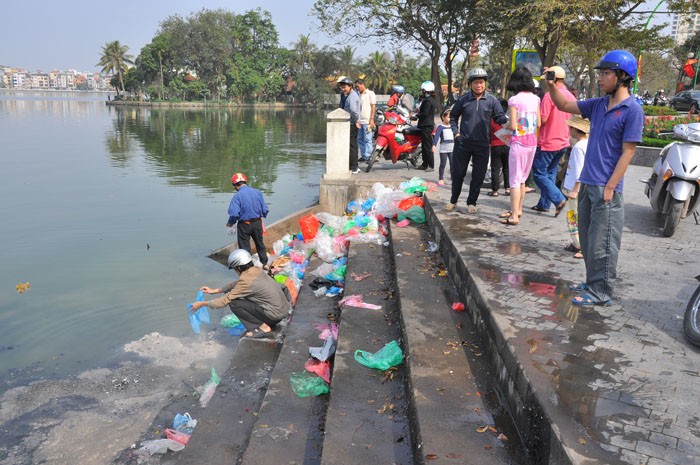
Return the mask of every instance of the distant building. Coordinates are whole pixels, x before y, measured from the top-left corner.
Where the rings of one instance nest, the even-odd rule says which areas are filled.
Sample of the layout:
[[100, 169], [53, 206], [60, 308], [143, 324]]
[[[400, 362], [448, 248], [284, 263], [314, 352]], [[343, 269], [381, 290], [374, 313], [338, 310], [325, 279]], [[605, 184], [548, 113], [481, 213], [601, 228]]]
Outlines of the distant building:
[[678, 45], [685, 43], [690, 38], [700, 31], [700, 13], [688, 13], [690, 14], [674, 13], [671, 25], [671, 36]]

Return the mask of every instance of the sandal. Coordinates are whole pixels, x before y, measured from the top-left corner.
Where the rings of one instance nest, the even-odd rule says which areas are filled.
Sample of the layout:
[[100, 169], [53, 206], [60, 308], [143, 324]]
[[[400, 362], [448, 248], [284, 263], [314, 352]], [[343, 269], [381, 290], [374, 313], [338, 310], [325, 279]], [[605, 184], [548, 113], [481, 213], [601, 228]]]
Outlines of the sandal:
[[510, 196], [510, 190], [508, 189], [505, 190], [505, 195], [508, 196]]
[[250, 336], [247, 333], [246, 336], [248, 338], [255, 339], [259, 339], [272, 338], [275, 336], [273, 331], [265, 332], [261, 330], [257, 327]]
[[596, 306], [594, 305], [603, 306], [607, 306], [611, 304], [611, 300], [609, 299], [605, 301], [595, 301], [591, 295], [585, 293], [572, 299], [572, 304], [580, 306]]
[[576, 252], [578, 253], [575, 253], [573, 257], [576, 259], [583, 259], [584, 257], [582, 253], [580, 252]]
[[520, 223], [511, 221], [511, 217], [507, 217], [504, 221], [500, 221], [501, 224], [508, 226], [516, 226]]
[[566, 205], [566, 200], [563, 200], [557, 207], [556, 205], [554, 217], [558, 217], [563, 210]]
[[499, 195], [500, 194], [496, 191], [492, 191], [487, 194], [487, 195], [493, 197], [498, 197]]
[[510, 218], [512, 215], [512, 211], [507, 211], [497, 216], [500, 218], [505, 218], [503, 219]]
[[585, 283], [581, 282], [581, 283], [569, 285], [569, 289], [573, 291], [584, 291], [588, 289]]
[[569, 252], [576, 253], [580, 252], [580, 249], [574, 246], [574, 245], [570, 243], [563, 249]]

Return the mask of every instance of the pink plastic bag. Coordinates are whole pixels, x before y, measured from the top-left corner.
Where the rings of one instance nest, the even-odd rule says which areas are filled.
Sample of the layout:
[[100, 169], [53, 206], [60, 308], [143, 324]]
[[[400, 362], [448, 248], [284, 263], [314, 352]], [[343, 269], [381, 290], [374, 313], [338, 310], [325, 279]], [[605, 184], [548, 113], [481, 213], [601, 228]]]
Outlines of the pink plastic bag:
[[173, 440], [185, 445], [187, 444], [191, 436], [188, 434], [175, 430], [167, 428], [165, 431], [167, 439]]
[[340, 305], [344, 305], [362, 308], [377, 310], [381, 309], [381, 306], [367, 303], [363, 302], [361, 295], [352, 295], [344, 298], [339, 302]]
[[409, 225], [410, 223], [410, 222], [407, 218], [396, 223], [396, 227], [405, 227]]
[[330, 361], [320, 361], [313, 358], [309, 358], [305, 364], [304, 368], [311, 373], [318, 375], [318, 376], [328, 383], [330, 383]]

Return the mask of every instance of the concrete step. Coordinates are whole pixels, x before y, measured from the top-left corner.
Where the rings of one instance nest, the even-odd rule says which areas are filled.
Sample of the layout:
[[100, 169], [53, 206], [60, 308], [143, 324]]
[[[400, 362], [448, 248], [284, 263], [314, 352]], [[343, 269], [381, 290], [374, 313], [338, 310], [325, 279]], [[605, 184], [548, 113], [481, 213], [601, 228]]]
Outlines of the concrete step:
[[[408, 421], [410, 417], [407, 397], [405, 364], [400, 366], [390, 377], [381, 371], [364, 367], [353, 358], [357, 348], [374, 353], [393, 340], [401, 340], [400, 321], [394, 290], [393, 268], [391, 264], [390, 247], [373, 244], [352, 243], [349, 250], [345, 289], [345, 296], [360, 294], [365, 302], [381, 305], [383, 309], [377, 310], [343, 306], [340, 317], [338, 348], [335, 356], [330, 398], [325, 427], [326, 432], [321, 463], [325, 465], [407, 464], [414, 463], [412, 457], [412, 439]], [[369, 272], [370, 277], [357, 282], [353, 276], [360, 276]]]
[[307, 268], [307, 273], [291, 320], [287, 328], [282, 348], [273, 371], [267, 391], [257, 417], [248, 446], [241, 463], [250, 465], [273, 464], [320, 464], [325, 415], [329, 396], [300, 398], [293, 391], [290, 384], [291, 373], [304, 371], [304, 365], [309, 357], [308, 348], [322, 346], [324, 342], [318, 338], [319, 333], [313, 326], [317, 323], [329, 323], [328, 314], [334, 312], [337, 299], [314, 296], [308, 284], [315, 278], [309, 273], [321, 264], [321, 260], [313, 260]]
[[[520, 463], [512, 457], [518, 455], [518, 437], [498, 403], [487, 367], [481, 357], [481, 345], [466, 312], [455, 312], [451, 305], [459, 300], [458, 293], [437, 254], [425, 252], [429, 238], [426, 227], [392, 228], [394, 255], [401, 310], [406, 338], [404, 344], [407, 349], [411, 392], [418, 438], [418, 456], [415, 463], [428, 460], [432, 463], [477, 463], [499, 464]], [[502, 416], [496, 421], [491, 411], [499, 412]]]

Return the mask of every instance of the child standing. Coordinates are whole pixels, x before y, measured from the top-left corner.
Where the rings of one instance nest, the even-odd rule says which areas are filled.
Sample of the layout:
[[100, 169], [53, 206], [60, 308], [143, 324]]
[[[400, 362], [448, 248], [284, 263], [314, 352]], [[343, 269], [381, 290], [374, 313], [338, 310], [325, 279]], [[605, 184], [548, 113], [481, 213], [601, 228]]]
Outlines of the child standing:
[[566, 209], [566, 220], [571, 239], [571, 243], [565, 249], [575, 253], [574, 257], [582, 259], [583, 255], [580, 251], [581, 246], [580, 244], [578, 230], [578, 195], [581, 184], [579, 180], [580, 175], [583, 168], [585, 155], [588, 143], [588, 135], [590, 132], [590, 121], [578, 115], [572, 115], [567, 122], [569, 126], [570, 141], [572, 148], [566, 173], [565, 178], [562, 185], [564, 194], [567, 198]]
[[[491, 136], [490, 144], [491, 152], [491, 191], [488, 195], [494, 197], [498, 196], [498, 192], [500, 188], [501, 178], [501, 173], [505, 189], [505, 195], [510, 195], [509, 182], [509, 171], [508, 167], [509, 147], [505, 142], [494, 134], [504, 127], [492, 120], [490, 121]], [[508, 113], [508, 101], [505, 99], [500, 99], [501, 106], [503, 107], [504, 112]]]
[[526, 181], [530, 171], [536, 150], [538, 129], [540, 125], [540, 115], [539, 111], [540, 99], [536, 94], [532, 76], [529, 70], [523, 66], [513, 71], [506, 89], [517, 94], [508, 100], [509, 108], [509, 120], [506, 127], [512, 130], [511, 142], [509, 156], [509, 180], [511, 195], [511, 210], [501, 215], [504, 220], [500, 223], [513, 226], [519, 224], [525, 195]]
[[448, 159], [450, 163], [450, 169], [452, 166], [452, 155], [454, 143], [454, 139], [450, 123], [450, 112], [448, 108], [442, 112], [441, 117], [442, 123], [438, 126], [433, 139], [433, 153], [437, 150], [439, 145], [440, 164], [439, 167], [439, 178], [438, 185], [443, 186], [445, 185], [444, 178], [444, 173]]

